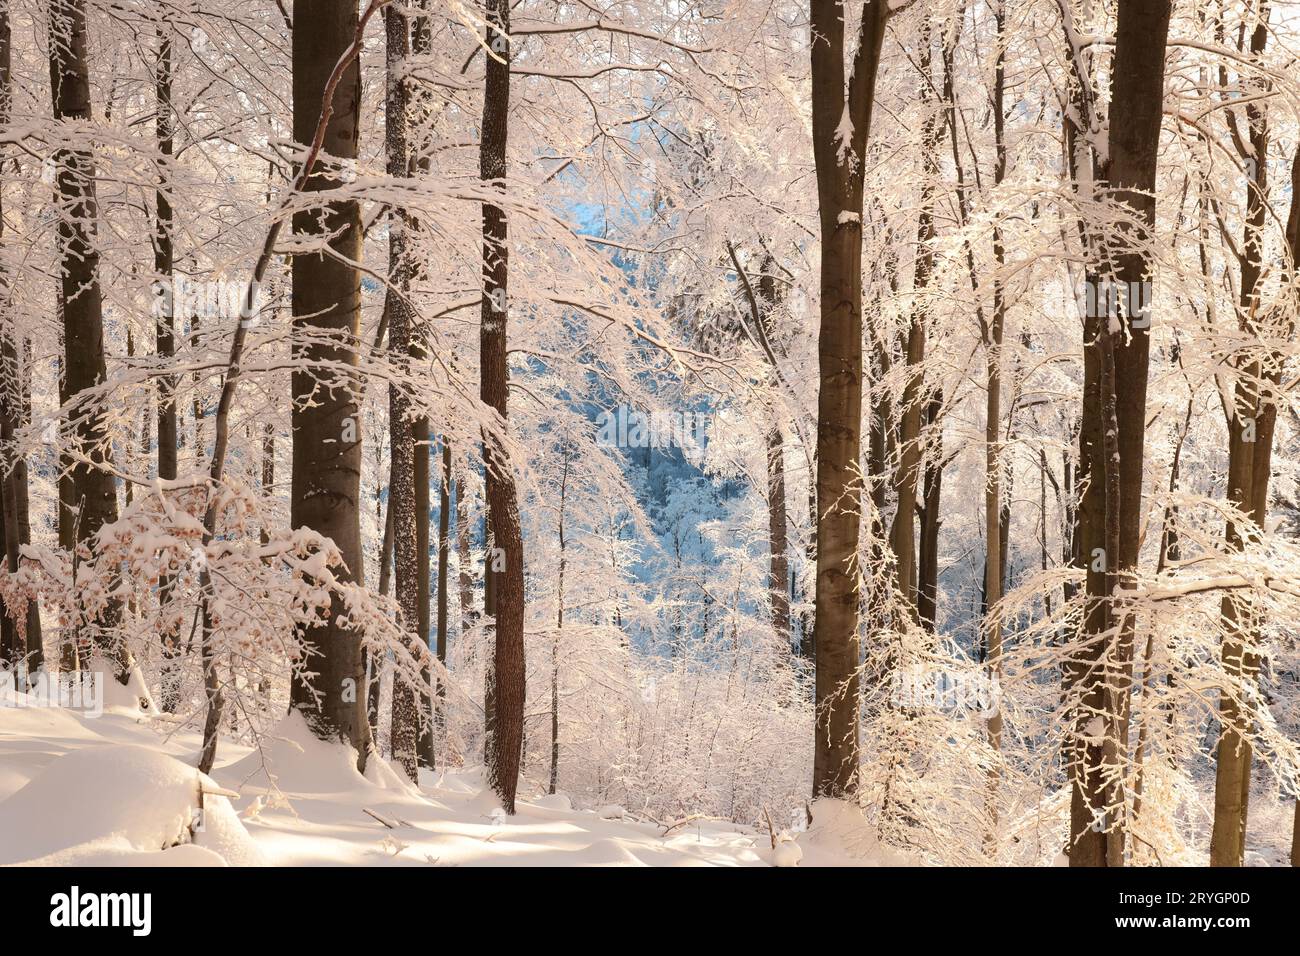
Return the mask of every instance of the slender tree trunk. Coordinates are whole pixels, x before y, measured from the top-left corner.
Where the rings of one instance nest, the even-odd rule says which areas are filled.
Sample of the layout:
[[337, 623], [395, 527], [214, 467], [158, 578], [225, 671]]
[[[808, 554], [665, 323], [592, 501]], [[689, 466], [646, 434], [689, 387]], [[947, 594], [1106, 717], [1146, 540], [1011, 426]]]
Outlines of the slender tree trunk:
[[[12, 574], [17, 573], [19, 548], [17, 466], [20, 459], [15, 450], [15, 430], [19, 413], [21, 365], [17, 349], [18, 334], [11, 304], [13, 294], [8, 273], [0, 274], [4, 286], [0, 290], [0, 387], [0, 494], [6, 569]], [[10, 122], [12, 99], [12, 33], [8, 0], [0, 0], [0, 127]], [[26, 654], [10, 609], [6, 604], [0, 608], [0, 661], [15, 666]], [[0, 243], [4, 237], [3, 201], [0, 195]], [[0, 164], [4, 158], [4, 152], [0, 152]]]
[[[494, 588], [493, 600], [495, 645], [491, 681], [493, 707], [488, 772], [489, 781], [507, 813], [514, 814], [522, 745], [525, 695], [523, 546], [513, 468], [503, 439], [507, 428], [509, 379], [507, 338], [508, 310], [508, 245], [506, 212], [499, 204], [483, 203], [483, 281], [480, 348], [481, 401], [497, 415], [494, 432], [484, 433], [486, 497], [493, 549], [488, 556]], [[479, 173], [486, 187], [505, 196], [507, 169], [507, 139], [511, 74], [508, 0], [487, 0], [485, 41], [492, 54], [487, 57]]]
[[767, 467], [768, 477], [767, 494], [769, 509], [769, 590], [773, 629], [781, 641], [791, 643], [787, 520], [783, 438], [778, 425], [772, 425], [767, 434]]
[[[1132, 678], [1133, 621], [1113, 614], [1111, 602], [1138, 562], [1149, 350], [1148, 260], [1139, 241], [1154, 228], [1157, 151], [1163, 106], [1164, 62], [1170, 15], [1169, 0], [1120, 0], [1112, 75], [1108, 162], [1102, 172], [1116, 198], [1129, 206], [1138, 230], [1122, 222], [1100, 237], [1102, 286], [1094, 286], [1096, 300], [1108, 303], [1096, 324], [1098, 403], [1090, 404], [1085, 392], [1085, 414], [1093, 415], [1090, 470], [1093, 485], [1101, 485], [1101, 502], [1084, 507], [1085, 543], [1095, 548], [1089, 574], [1085, 634], [1103, 646], [1098, 663], [1086, 665], [1083, 704], [1076, 719], [1081, 765], [1076, 770], [1076, 799], [1072, 800], [1070, 864], [1123, 866], [1127, 825], [1124, 774], [1107, 772], [1128, 764], [1128, 693]], [[1127, 319], [1127, 335], [1116, 334]]]
[[559, 736], [559, 660], [564, 620], [565, 603], [564, 581], [566, 566], [565, 512], [567, 500], [567, 484], [570, 466], [570, 455], [566, 447], [561, 480], [558, 525], [559, 558], [557, 582], [557, 615], [556, 630], [551, 650], [551, 726], [550, 767], [548, 793], [553, 795], [557, 792], [560, 749]]
[[[433, 670], [431, 661], [436, 649], [436, 642], [431, 629], [431, 560], [430, 519], [431, 477], [430, 458], [432, 453], [428, 418], [421, 415], [412, 421], [415, 455], [413, 480], [415, 496], [415, 520], [417, 568], [417, 642], [426, 653], [428, 662], [422, 668], [423, 683], [419, 693], [419, 734], [417, 742], [417, 759], [419, 766], [432, 770], [435, 765]], [[413, 345], [413, 355], [422, 355], [422, 349]]]
[[[417, 448], [412, 422], [412, 403], [405, 383], [394, 381], [389, 390], [390, 460], [389, 508], [393, 517], [393, 563], [397, 602], [402, 623], [413, 656], [419, 656], [420, 596], [421, 583], [418, 525], [418, 458], [425, 456], [425, 490], [427, 499], [427, 446]], [[407, 123], [407, 86], [402, 75], [409, 53], [409, 21], [397, 6], [385, 7], [387, 85], [385, 106], [388, 174], [398, 178], [408, 174]], [[411, 363], [413, 314], [409, 302], [409, 260], [406, 252], [407, 218], [399, 209], [390, 211], [389, 285], [385, 299], [390, 360], [395, 369], [408, 370]], [[392, 700], [392, 755], [412, 781], [418, 780], [417, 746], [421, 728], [420, 692], [400, 670], [395, 672]]]
[[[271, 499], [274, 493], [275, 477], [275, 425], [269, 421], [264, 424], [262, 440], [261, 475], [261, 487], [263, 499], [263, 506], [269, 510]], [[264, 545], [269, 543], [271, 523], [269, 514], [264, 522], [260, 534], [261, 541]]]
[[460, 478], [455, 481], [455, 496], [458, 600], [460, 620], [460, 634], [463, 638], [473, 628], [475, 615], [473, 603], [474, 591], [470, 534], [470, 524], [466, 475], [462, 472]]
[[[418, 588], [417, 593], [417, 640], [433, 654], [436, 640], [431, 639], [430, 588], [430, 457], [433, 451], [430, 442], [430, 424], [427, 415], [416, 413], [411, 424], [416, 448], [414, 475]], [[422, 669], [421, 714], [417, 754], [419, 765], [432, 770], [435, 765], [435, 743], [434, 730], [435, 704], [432, 691], [433, 669], [427, 666]], [[416, 0], [412, 5], [422, 12], [411, 20], [410, 51], [415, 56], [427, 56], [431, 49], [431, 31], [427, 14], [428, 0]], [[407, 148], [408, 164], [413, 173], [427, 173], [429, 169], [429, 152], [425, 144], [409, 142], [409, 126]], [[428, 96], [423, 87], [407, 80], [406, 100], [409, 108], [420, 107], [415, 113], [427, 112]], [[411, 358], [417, 363], [425, 360], [427, 330], [421, 325], [412, 327]], [[408, 283], [422, 275], [424, 263], [415, 253], [408, 238], [404, 252], [408, 260], [406, 275]], [[412, 238], [418, 231], [419, 223], [413, 215], [406, 215], [407, 233]]]
[[[904, 398], [904, 414], [899, 441], [904, 458], [899, 477], [900, 496], [893, 540], [896, 560], [900, 561], [899, 579], [900, 597], [911, 602], [910, 592], [915, 592], [916, 617], [927, 630], [934, 630], [937, 607], [938, 543], [943, 462], [941, 432], [937, 436], [923, 474], [920, 545], [917, 565], [913, 565], [911, 510], [915, 508], [917, 473], [921, 463], [920, 433], [922, 420], [936, 431], [942, 406], [942, 390], [933, 388], [921, 403], [923, 379], [918, 367], [925, 350], [925, 331], [929, 310], [927, 298], [935, 267], [935, 197], [939, 179], [939, 147], [945, 127], [940, 109], [936, 109], [931, 69], [932, 59], [930, 27], [926, 23], [922, 28], [919, 57], [921, 76], [919, 95], [925, 113], [921, 137], [922, 180], [917, 228], [917, 246], [913, 282], [917, 295], [908, 337], [907, 362], [914, 370]], [[904, 498], [909, 504], [906, 527], [902, 527]], [[906, 567], [902, 563], [901, 549], [906, 551]], [[951, 86], [945, 78], [945, 93]]]
[[[779, 422], [774, 422], [767, 433], [767, 492], [769, 511], [769, 590], [773, 629], [781, 640], [787, 643], [791, 643], [790, 582], [788, 551], [788, 525], [784, 457], [784, 442]], [[769, 343], [773, 337], [773, 313], [778, 301], [776, 278], [771, 272], [769, 261], [765, 259], [765, 268], [758, 282], [758, 314], [755, 319], [764, 326], [757, 331]], [[774, 367], [773, 376], [780, 375]]]
[[[1002, 598], [1005, 570], [1005, 531], [1002, 496], [1001, 422], [1002, 359], [1006, 313], [1005, 293], [1000, 274], [1006, 259], [1001, 228], [995, 225], [993, 232], [993, 253], [998, 272], [993, 279], [991, 320], [984, 336], [986, 359], [985, 488], [986, 557], [984, 588], [985, 618], [983, 625], [988, 651], [989, 678], [996, 684], [1002, 673], [1002, 631], [1000, 602]], [[992, 110], [995, 134], [995, 186], [1005, 180], [1006, 166], [1004, 89], [1005, 83], [1005, 10], [1000, 2], [995, 8], [996, 48]], [[989, 771], [989, 791], [986, 811], [991, 830], [985, 843], [990, 853], [996, 852], [998, 819], [997, 790], [1001, 770], [995, 764]], [[995, 709], [987, 726], [990, 746], [996, 751], [1001, 749], [1002, 719], [1000, 709]]]
[[815, 623], [816, 683], [813, 796], [843, 797], [855, 790], [859, 758], [858, 686], [860, 585], [855, 564], [860, 532], [862, 365], [862, 251], [863, 173], [880, 52], [889, 12], [885, 0], [865, 2], [853, 62], [845, 63], [845, 6], [842, 0], [812, 0], [811, 9], [812, 122], [821, 233], [818, 432], [817, 443], [817, 581]]
[[[362, 235], [358, 203], [348, 200], [323, 203], [322, 208], [295, 213], [294, 231], [303, 238], [327, 235], [335, 256], [300, 254], [292, 262], [295, 369], [293, 373], [291, 527], [312, 529], [333, 539], [347, 566], [342, 579], [360, 583], [363, 569], [359, 516], [361, 456], [361, 425], [356, 368], [360, 309], [360, 273], [351, 263], [361, 261]], [[365, 679], [359, 632], [346, 623], [342, 600], [334, 596], [327, 621], [306, 631], [301, 637], [312, 649], [306, 660], [292, 681], [291, 700], [320, 739], [338, 739], [352, 744], [363, 767], [370, 744], [363, 683]], [[294, 139], [302, 144], [316, 137], [330, 76], [354, 40], [360, 18], [357, 4], [348, 0], [318, 0], [310, 16], [300, 15], [293, 31], [293, 81]], [[355, 57], [349, 62], [334, 90], [322, 143], [324, 154], [344, 161], [357, 157], [361, 98], [360, 69]], [[303, 189], [308, 193], [329, 193], [338, 183], [328, 170], [313, 170]], [[348, 370], [341, 374], [320, 372], [321, 362]]]
[[[155, 274], [163, 286], [155, 322], [155, 349], [161, 369], [157, 382], [157, 475], [163, 482], [177, 479], [178, 423], [175, 395], [177, 378], [169, 369], [175, 355], [173, 214], [170, 199], [174, 127], [172, 96], [172, 48], [169, 24], [158, 28], [158, 58], [155, 65], [155, 129], [161, 174], [155, 194], [155, 213], [153, 243]], [[168, 628], [161, 633], [162, 653], [160, 706], [164, 712], [174, 713], [179, 705], [179, 675], [176, 661], [179, 651], [179, 635], [176, 628]], [[168, 574], [159, 581], [159, 601], [164, 607], [170, 599], [175, 580]]]
[[[368, 653], [365, 658], [368, 677], [367, 700], [367, 717], [372, 739], [378, 749], [381, 740], [380, 729], [381, 671], [384, 661]], [[390, 503], [384, 510], [379, 562], [378, 592], [383, 596], [388, 596], [391, 585], [393, 542], [393, 511]], [[388, 738], [391, 744], [391, 713]]]
[[[444, 435], [441, 444], [442, 478], [440, 485], [438, 542], [438, 574], [436, 652], [437, 659], [445, 669], [447, 656], [449, 609], [450, 514], [452, 493], [452, 456], [449, 438]], [[444, 730], [446, 687], [440, 674], [437, 681], [437, 695], [435, 703], [435, 725], [440, 736]]]
[[[57, 199], [61, 213], [57, 234], [64, 340], [63, 401], [85, 400], [87, 392], [101, 385], [106, 378], [102, 297], [98, 277], [96, 170], [93, 155], [88, 149], [64, 146], [57, 149], [54, 156]], [[69, 439], [78, 456], [71, 469], [70, 499], [79, 513], [76, 543], [92, 546], [101, 528], [117, 520], [116, 480], [107, 468], [111, 450], [107, 424], [99, 409], [76, 406], [72, 413], [78, 420]], [[49, 0], [50, 67], [54, 118], [57, 122], [92, 123], [85, 0]], [[122, 609], [119, 599], [111, 599], [90, 627], [92, 639], [113, 663], [115, 679], [125, 685], [134, 662], [119, 633]]]
[[[1263, 530], [1266, 515], [1282, 356], [1272, 356], [1266, 370], [1257, 355], [1239, 363], [1233, 410], [1235, 419], [1227, 423], [1229, 435], [1228, 497], [1232, 505], [1248, 518], [1245, 530], [1228, 521], [1224, 536], [1230, 549], [1242, 550], [1247, 538]], [[1244, 866], [1253, 749], [1249, 736], [1254, 717], [1235, 692], [1225, 689], [1220, 698], [1221, 735], [1216, 758], [1215, 808], [1210, 851], [1211, 866]], [[1240, 263], [1240, 331], [1248, 341], [1260, 336], [1259, 286], [1263, 269], [1263, 243], [1268, 201], [1267, 156], [1269, 138], [1266, 111], [1260, 103], [1246, 104], [1248, 143], [1238, 142], [1242, 158], [1253, 173], [1247, 180], [1247, 211]], [[1256, 682], [1260, 664], [1258, 645], [1260, 623], [1248, 595], [1225, 594], [1220, 607], [1226, 633], [1222, 648], [1223, 667], [1230, 675], [1251, 686]], [[1268, 8], [1263, 3], [1249, 48], [1253, 59], [1262, 58], [1266, 44]], [[1300, 222], [1300, 198], [1293, 194], [1287, 239]], [[1294, 256], [1300, 249], [1293, 245], [1288, 251], [1287, 271], [1294, 276]], [[1293, 168], [1293, 186], [1300, 185], [1299, 166]]]
[[934, 433], [934, 448], [925, 469], [918, 566], [917, 599], [917, 612], [922, 625], [932, 632], [936, 630], [939, 568], [939, 534], [942, 521], [941, 508], [943, 470], [944, 470], [942, 435], [939, 419], [943, 403], [942, 391], [934, 390], [926, 406], [926, 424]]

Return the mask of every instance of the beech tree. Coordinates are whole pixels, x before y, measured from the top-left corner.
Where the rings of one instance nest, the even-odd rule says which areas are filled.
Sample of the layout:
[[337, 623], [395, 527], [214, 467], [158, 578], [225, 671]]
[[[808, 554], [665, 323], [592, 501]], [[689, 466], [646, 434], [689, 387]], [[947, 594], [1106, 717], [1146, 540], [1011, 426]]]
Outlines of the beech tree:
[[840, 797], [852, 791], [859, 761], [857, 718], [859, 634], [858, 625], [859, 584], [855, 558], [859, 543], [861, 486], [862, 298], [861, 292], [863, 176], [881, 46], [890, 12], [885, 0], [864, 3], [851, 62], [846, 59], [847, 7], [836, 0], [816, 0], [811, 7], [812, 102], [813, 142], [816, 159], [821, 241], [818, 426], [817, 431], [817, 581], [814, 643], [816, 650], [816, 737], [813, 793]]
[[[361, 423], [355, 397], [360, 305], [361, 219], [356, 200], [322, 198], [321, 205], [294, 213], [294, 233], [318, 244], [295, 255], [291, 264], [295, 370], [293, 374], [291, 527], [312, 529], [333, 539], [346, 566], [343, 579], [360, 583], [363, 572], [359, 522]], [[322, 143], [326, 159], [304, 184], [307, 193], [326, 193], [337, 188], [341, 166], [358, 155], [361, 102], [360, 66], [354, 59], [334, 85], [328, 85], [334, 70], [358, 35], [359, 16], [356, 4], [332, 1], [316, 5], [311, 17], [300, 17], [293, 33], [293, 136], [300, 144], [314, 141], [322, 115], [327, 115]], [[360, 635], [346, 623], [343, 603], [334, 596], [330, 617], [305, 635], [316, 653], [308, 663], [314, 673], [294, 681], [292, 700], [320, 737], [343, 739], [354, 746], [363, 767], [370, 742]]]
[[701, 813], [774, 830], [860, 814], [871, 847], [938, 864], [1233, 865], [1282, 862], [1293, 850], [1300, 758], [1296, 345], [1296, 25], [1260, 0], [795, 3], [586, 5], [556, 0], [281, 4], [12, 1], [0, 10], [0, 395], [0, 666], [40, 674], [114, 670], [116, 699], [162, 705], [168, 731], [203, 733], [197, 765], [220, 770], [219, 747], [263, 748], [304, 716], [315, 735], [414, 780], [431, 766], [487, 785], [506, 811], [539, 791], [672, 824]]

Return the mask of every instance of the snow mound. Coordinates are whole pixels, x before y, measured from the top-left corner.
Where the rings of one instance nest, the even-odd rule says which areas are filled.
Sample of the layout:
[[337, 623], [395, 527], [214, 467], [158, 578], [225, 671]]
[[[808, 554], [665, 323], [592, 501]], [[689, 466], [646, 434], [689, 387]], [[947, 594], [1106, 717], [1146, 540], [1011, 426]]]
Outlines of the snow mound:
[[783, 837], [772, 851], [772, 862], [775, 867], [796, 867], [802, 859], [803, 853], [798, 843], [787, 835], [783, 835]]
[[540, 809], [553, 810], [567, 812], [572, 810], [572, 804], [571, 799], [566, 795], [561, 793], [542, 795], [531, 802], [533, 806]]
[[[169, 863], [255, 865], [263, 861], [260, 853], [225, 797], [210, 792], [203, 795], [203, 811], [199, 813], [200, 788], [218, 790], [216, 783], [173, 757], [143, 747], [108, 745], [75, 750], [57, 759], [0, 805], [0, 863], [33, 862], [88, 865], [120, 865], [136, 854], [149, 854], [148, 865]], [[173, 847], [191, 843], [203, 852], [184, 850], [178, 859], [159, 860]]]
[[419, 791], [373, 751], [367, 760], [365, 775], [358, 771], [355, 749], [340, 741], [322, 741], [313, 734], [302, 714], [294, 708], [263, 738], [261, 746], [237, 761], [221, 769], [220, 776], [242, 791], [246, 786], [291, 794], [338, 794], [377, 789], [415, 795]]
[[114, 678], [115, 665], [106, 658], [97, 656], [89, 662], [89, 671], [99, 675], [99, 681], [103, 689], [103, 712], [139, 719], [158, 715], [159, 710], [138, 667], [132, 666], [125, 686]]
[[289, 793], [337, 793], [355, 790], [368, 783], [358, 770], [355, 750], [342, 742], [325, 742], [314, 736], [298, 709], [292, 709], [262, 740], [261, 745], [241, 759], [223, 768], [220, 775], [225, 779], [235, 781], [242, 791], [244, 784]]
[[903, 866], [912, 864], [904, 855], [881, 844], [875, 830], [856, 804], [842, 800], [822, 798], [812, 804], [812, 823], [801, 841], [803, 846], [816, 852], [812, 855], [820, 862], [830, 863], [837, 861], [851, 865], [882, 866]]

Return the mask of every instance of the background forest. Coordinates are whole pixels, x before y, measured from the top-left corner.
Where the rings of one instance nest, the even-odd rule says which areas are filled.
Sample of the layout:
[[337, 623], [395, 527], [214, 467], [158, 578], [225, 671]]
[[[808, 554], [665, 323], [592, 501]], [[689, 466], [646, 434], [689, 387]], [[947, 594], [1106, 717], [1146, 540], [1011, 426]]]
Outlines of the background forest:
[[160, 734], [199, 733], [198, 769], [220, 767], [225, 747], [270, 747], [293, 710], [314, 734], [406, 774], [480, 766], [503, 811], [541, 791], [662, 821], [715, 817], [776, 833], [857, 805], [871, 843], [925, 864], [1223, 865], [1300, 863], [1300, 397], [1300, 278], [1300, 6], [1286, 0], [572, 0], [0, 0], [0, 491], [3, 537], [1, 662], [20, 691], [53, 672], [109, 674], [109, 701], [147, 713]]

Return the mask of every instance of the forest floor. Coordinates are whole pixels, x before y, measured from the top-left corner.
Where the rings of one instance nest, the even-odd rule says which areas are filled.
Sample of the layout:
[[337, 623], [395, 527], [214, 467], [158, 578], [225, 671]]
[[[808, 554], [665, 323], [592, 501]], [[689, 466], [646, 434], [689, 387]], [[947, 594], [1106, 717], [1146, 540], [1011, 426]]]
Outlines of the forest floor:
[[169, 732], [169, 718], [118, 705], [95, 718], [71, 709], [31, 706], [28, 699], [0, 690], [0, 864], [61, 865], [443, 865], [710, 865], [733, 866], [882, 864], [891, 860], [879, 851], [846, 852], [844, 808], [820, 815], [826, 823], [773, 850], [769, 832], [721, 821], [692, 819], [658, 822], [633, 818], [621, 808], [574, 809], [566, 796], [520, 792], [516, 816], [506, 816], [483, 783], [481, 768], [421, 773], [420, 787], [413, 786], [385, 760], [371, 760], [364, 776], [356, 771], [350, 749], [317, 741], [297, 714], [286, 717], [258, 749], [223, 740], [211, 779], [203, 781], [195, 768], [199, 739], [193, 732]]
[[[287, 716], [256, 748], [223, 739], [211, 778], [201, 778], [195, 768], [201, 738], [193, 731], [175, 731], [179, 719], [137, 709], [128, 689], [95, 717], [73, 709], [45, 706], [0, 684], [0, 864], [118, 866], [122, 865], [421, 866], [692, 866], [889, 866], [915, 862], [881, 847], [855, 807], [826, 800], [813, 805], [814, 824], [807, 832], [778, 834], [783, 840], [774, 850], [769, 830], [691, 816], [655, 822], [617, 807], [575, 808], [564, 794], [546, 795], [533, 783], [522, 783], [515, 816], [506, 816], [484, 783], [481, 767], [421, 772], [417, 788], [384, 759], [371, 759], [364, 775], [357, 771], [351, 749], [315, 740], [298, 714]], [[1267, 792], [1252, 797], [1252, 837], [1247, 866], [1287, 866], [1294, 804]], [[1213, 788], [1206, 785], [1185, 802], [1182, 849], [1164, 864], [1204, 866]], [[1034, 863], [1063, 865], [1063, 857], [1046, 850]]]

